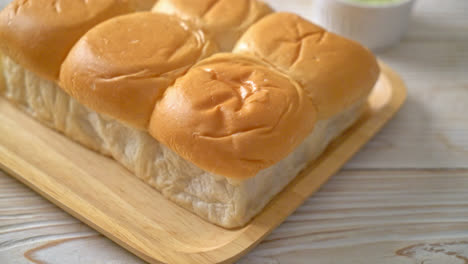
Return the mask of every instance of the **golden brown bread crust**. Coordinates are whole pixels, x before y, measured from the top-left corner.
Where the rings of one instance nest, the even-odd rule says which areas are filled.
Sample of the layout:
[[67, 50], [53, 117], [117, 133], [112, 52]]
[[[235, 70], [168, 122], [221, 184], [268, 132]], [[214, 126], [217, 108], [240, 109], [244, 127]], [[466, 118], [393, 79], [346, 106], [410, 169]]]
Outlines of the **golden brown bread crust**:
[[247, 30], [236, 45], [234, 52], [239, 53], [253, 54], [279, 68], [301, 84], [317, 105], [318, 109], [319, 119], [327, 119], [365, 97], [370, 93], [379, 75], [379, 69], [376, 59], [371, 52], [355, 42], [326, 31], [322, 28], [294, 14], [288, 13], [274, 13], [262, 19]]
[[172, 86], [166, 90], [164, 97], [157, 103], [153, 113], [149, 129], [151, 135], [183, 157], [203, 169], [213, 173], [229, 177], [244, 178], [254, 176], [261, 170], [271, 166], [283, 159], [296, 148], [313, 129], [316, 119], [316, 112], [314, 104], [305, 94], [300, 86], [288, 77], [266, 64], [252, 57], [229, 53], [220, 53], [200, 62], [192, 68]]
[[266, 4], [258, 0], [159, 0], [153, 8], [153, 12], [160, 12], [177, 15], [183, 19], [189, 20], [201, 27], [208, 33], [212, 35], [220, 47], [220, 51], [231, 51], [236, 42], [245, 30], [259, 19], [272, 12], [272, 9]]
[[132, 0], [134, 7], [135, 10], [140, 11], [147, 11], [151, 10], [151, 9], [157, 1], [158, 0]]
[[59, 74], [60, 66], [75, 42], [87, 31], [98, 23], [115, 16], [131, 12], [131, 6], [127, 0], [110, 0], [88, 1], [66, 0], [39, 0], [33, 1], [15, 0], [6, 7], [0, 14], [0, 48], [5, 54], [42, 77], [51, 80], [57, 80]]
[[63, 64], [60, 76], [60, 84], [63, 89], [83, 104], [95, 110], [142, 129], [146, 129], [153, 109], [157, 99], [174, 80], [186, 72], [188, 68], [199, 60], [217, 51], [215, 44], [206, 37], [202, 31], [192, 26], [189, 22], [180, 20], [173, 16], [148, 12], [140, 12], [117, 17], [104, 22], [87, 32], [75, 45]]

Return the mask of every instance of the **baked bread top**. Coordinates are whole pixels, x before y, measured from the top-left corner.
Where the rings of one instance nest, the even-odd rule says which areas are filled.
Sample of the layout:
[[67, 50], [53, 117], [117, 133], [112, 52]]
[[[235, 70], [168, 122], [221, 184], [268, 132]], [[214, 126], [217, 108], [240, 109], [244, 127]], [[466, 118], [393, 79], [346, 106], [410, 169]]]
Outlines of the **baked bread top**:
[[[377, 80], [379, 69], [376, 59], [368, 50], [356, 43], [331, 33], [296, 15], [287, 13], [275, 13], [259, 19], [271, 10], [260, 1], [160, 0], [153, 10], [159, 10], [172, 6], [174, 12], [154, 13], [146, 12], [132, 13], [136, 2], [120, 0], [57, 1], [51, 0], [14, 0], [0, 15], [0, 50], [26, 68], [47, 79], [57, 81], [62, 88], [81, 103], [98, 112], [112, 117], [139, 129], [148, 130], [151, 135], [184, 158], [206, 171], [232, 178], [248, 178], [282, 160], [313, 131], [316, 121], [330, 118], [359, 100], [365, 100]], [[240, 36], [233, 53], [213, 54], [230, 45]], [[48, 6], [43, 11], [41, 5]]]
[[261, 1], [253, 0], [163, 0], [159, 0], [152, 10], [155, 12], [160, 12], [175, 15], [183, 19], [191, 21], [213, 37], [216, 41], [221, 51], [231, 51], [236, 42], [247, 29], [254, 23], [266, 15], [272, 12], [272, 9], [266, 4]]
[[156, 100], [161, 97], [166, 88], [174, 82], [176, 78], [181, 76], [197, 61], [217, 52], [217, 46], [202, 31], [195, 27], [191, 23], [166, 14], [146, 12], [138, 12], [117, 17], [106, 21], [88, 31], [75, 45], [68, 55], [61, 68], [60, 85], [64, 90], [83, 104], [92, 109], [139, 128], [146, 129], [148, 125]]
[[133, 8], [137, 11], [147, 11], [151, 10], [151, 9], [157, 1], [158, 0], [129, 0], [132, 2], [133, 6]]
[[91, 28], [101, 22], [118, 15], [133, 12], [132, 6], [128, 0], [91, 0], [87, 1], [67, 0], [33, 0], [29, 1], [17, 0], [12, 2], [4, 9], [0, 13], [0, 47], [3, 52], [17, 62], [44, 78], [57, 81], [61, 64], [76, 41]]
[[186, 159], [211, 172], [229, 177], [242, 178], [254, 176], [261, 170], [274, 165], [295, 149], [313, 129], [316, 119], [316, 111], [314, 103], [299, 85], [288, 76], [276, 70], [270, 65], [250, 56], [228, 53], [219, 53], [198, 63], [165, 92], [164, 97], [156, 104], [149, 129], [151, 135]]
[[319, 119], [327, 119], [347, 108], [368, 95], [375, 83], [379, 75], [379, 67], [373, 54], [359, 44], [330, 32], [294, 14], [280, 12], [269, 15], [248, 29], [236, 45], [233, 52], [254, 55], [274, 65], [300, 83], [318, 106]]

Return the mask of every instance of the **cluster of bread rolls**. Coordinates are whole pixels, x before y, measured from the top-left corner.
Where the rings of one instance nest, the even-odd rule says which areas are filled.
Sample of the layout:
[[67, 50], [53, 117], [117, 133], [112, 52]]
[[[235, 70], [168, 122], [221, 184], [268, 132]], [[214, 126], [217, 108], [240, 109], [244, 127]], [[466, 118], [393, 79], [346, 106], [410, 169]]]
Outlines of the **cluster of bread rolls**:
[[[313, 132], [318, 122], [332, 119], [359, 104], [363, 104], [379, 76], [379, 68], [375, 58], [369, 51], [358, 44], [329, 32], [296, 15], [288, 13], [274, 13], [269, 6], [259, 0], [159, 0], [150, 11], [140, 11], [151, 8], [155, 1], [129, 0], [90, 0], [86, 1], [66, 0], [15, 0], [0, 13], [0, 50], [11, 60], [44, 79], [55, 83], [78, 102], [97, 113], [116, 120], [137, 130], [146, 131], [157, 140], [187, 161], [208, 173], [241, 180], [251, 178], [289, 157]], [[210, 220], [218, 224], [231, 227], [243, 224], [260, 210], [254, 205], [250, 212], [234, 220]], [[287, 181], [266, 196], [269, 200]], [[185, 206], [193, 209], [197, 205]]]

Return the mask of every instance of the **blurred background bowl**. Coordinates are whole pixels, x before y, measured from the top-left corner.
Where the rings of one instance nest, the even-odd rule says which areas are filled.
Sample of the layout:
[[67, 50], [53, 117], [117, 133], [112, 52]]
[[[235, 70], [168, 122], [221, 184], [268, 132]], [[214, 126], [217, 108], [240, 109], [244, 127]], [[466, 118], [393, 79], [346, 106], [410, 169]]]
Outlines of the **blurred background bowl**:
[[400, 41], [407, 29], [412, 8], [414, 4], [415, 0], [372, 1], [367, 2], [354, 0], [314, 0], [313, 8], [311, 16], [315, 22], [324, 27], [328, 30], [352, 39], [357, 41], [374, 51], [380, 51], [394, 45]]

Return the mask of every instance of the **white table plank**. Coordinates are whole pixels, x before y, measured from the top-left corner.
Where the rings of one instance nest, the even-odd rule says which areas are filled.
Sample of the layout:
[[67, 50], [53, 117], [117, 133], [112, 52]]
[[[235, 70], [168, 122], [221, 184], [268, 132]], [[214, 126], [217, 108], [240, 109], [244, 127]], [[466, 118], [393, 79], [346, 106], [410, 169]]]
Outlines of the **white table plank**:
[[[335, 176], [326, 185], [251, 253], [241, 260], [241, 263], [305, 263], [313, 257], [315, 263], [378, 263], [414, 263], [418, 261], [439, 259], [443, 263], [458, 263], [457, 254], [468, 258], [468, 191], [468, 170], [438, 171], [344, 171]], [[0, 208], [1, 212], [0, 239], [0, 263], [26, 263], [30, 260], [46, 263], [141, 263], [138, 259], [66, 214], [37, 195], [12, 178], [1, 174], [0, 179]]]
[[304, 263], [313, 259], [312, 263], [462, 263], [458, 257], [468, 257], [468, 212], [467, 203], [468, 171], [452, 171], [349, 171], [338, 174], [279, 228], [240, 263], [254, 263], [259, 258], [264, 263]]
[[399, 72], [408, 85], [409, 91], [408, 101], [402, 110], [392, 122], [345, 167], [348, 168], [468, 168], [468, 114], [468, 60], [468, 1], [455, 1], [422, 0], [417, 3], [408, 34], [399, 46], [379, 54], [379, 57]]

